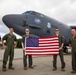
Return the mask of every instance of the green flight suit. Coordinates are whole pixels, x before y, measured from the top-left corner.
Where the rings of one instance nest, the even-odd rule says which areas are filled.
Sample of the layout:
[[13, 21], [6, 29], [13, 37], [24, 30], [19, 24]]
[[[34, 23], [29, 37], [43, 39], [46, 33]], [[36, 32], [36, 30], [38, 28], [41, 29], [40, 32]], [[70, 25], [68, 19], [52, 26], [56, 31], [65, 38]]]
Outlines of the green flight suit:
[[[65, 64], [63, 54], [63, 50], [59, 50], [59, 54], [61, 62], [61, 68], [65, 68]], [[57, 55], [53, 55], [53, 67], [57, 69]], [[60, 48], [63, 42], [64, 44], [64, 36], [62, 36], [61, 34], [58, 36], [59, 40], [59, 46]]]
[[6, 44], [4, 44], [8, 47], [5, 49], [3, 60], [3, 68], [6, 68], [7, 61], [9, 56], [10, 56], [9, 61], [9, 67], [12, 67], [13, 64], [12, 63], [14, 55], [14, 42], [17, 41], [16, 37], [13, 33], [13, 35], [10, 35], [10, 33], [7, 34], [1, 39], [6, 41]]
[[74, 37], [70, 40], [70, 44], [72, 45], [72, 68], [75, 72], [76, 70], [76, 38]]

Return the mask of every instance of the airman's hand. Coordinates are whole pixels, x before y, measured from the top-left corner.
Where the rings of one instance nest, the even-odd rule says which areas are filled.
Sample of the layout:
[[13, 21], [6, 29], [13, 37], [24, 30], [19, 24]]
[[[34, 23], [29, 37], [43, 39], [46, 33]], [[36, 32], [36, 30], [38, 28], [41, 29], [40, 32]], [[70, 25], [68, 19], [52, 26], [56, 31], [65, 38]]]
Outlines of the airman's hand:
[[73, 47], [69, 46], [70, 49], [73, 49], [71, 48]]
[[62, 47], [60, 47], [59, 50], [62, 50]]
[[72, 49], [72, 47], [73, 46], [69, 45], [69, 48]]
[[16, 45], [13, 47], [16, 48]]
[[8, 47], [4, 45], [3, 47], [6, 49]]
[[22, 49], [25, 51], [25, 48]]

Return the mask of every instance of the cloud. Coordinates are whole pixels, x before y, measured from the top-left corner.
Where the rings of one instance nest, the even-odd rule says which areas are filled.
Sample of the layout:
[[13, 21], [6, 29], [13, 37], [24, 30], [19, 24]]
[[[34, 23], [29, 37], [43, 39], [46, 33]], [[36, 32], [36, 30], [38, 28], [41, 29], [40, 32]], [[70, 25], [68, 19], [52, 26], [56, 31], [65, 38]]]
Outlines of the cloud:
[[[76, 1], [75, 1], [72, 3], [68, 0], [58, 6], [56, 10], [56, 13], [54, 13], [55, 18], [60, 20], [62, 22], [66, 24], [70, 23], [71, 24], [75, 23], [76, 25], [76, 20], [75, 22], [76, 18], [76, 7], [75, 9], [76, 5]], [[64, 7], [64, 5], [65, 5], [65, 6]]]
[[0, 32], [4, 33], [8, 33], [8, 28], [4, 25], [0, 25]]
[[7, 32], [8, 32], [8, 28], [6, 27], [2, 21], [2, 17], [7, 14], [20, 14], [28, 10], [32, 10], [37, 11], [46, 15], [53, 18], [58, 20], [63, 23], [68, 24], [76, 24], [76, 20], [75, 22], [76, 18], [76, 0], [0, 0], [0, 32], [4, 32], [2, 33]]

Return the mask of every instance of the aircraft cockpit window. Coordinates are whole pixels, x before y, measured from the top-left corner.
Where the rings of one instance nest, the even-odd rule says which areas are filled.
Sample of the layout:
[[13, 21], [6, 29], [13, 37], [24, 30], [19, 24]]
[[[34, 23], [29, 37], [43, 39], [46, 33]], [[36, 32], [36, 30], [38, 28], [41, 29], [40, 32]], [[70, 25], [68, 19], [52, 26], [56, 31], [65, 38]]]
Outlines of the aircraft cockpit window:
[[23, 14], [29, 14], [27, 15], [31, 14], [32, 11], [27, 11]]
[[44, 17], [44, 15], [39, 13], [35, 13], [38, 15], [36, 16]]
[[36, 14], [34, 11], [30, 13], [33, 15], [37, 15]]
[[33, 11], [26, 11], [24, 14], [30, 15], [28, 14], [35, 15], [37, 14]]

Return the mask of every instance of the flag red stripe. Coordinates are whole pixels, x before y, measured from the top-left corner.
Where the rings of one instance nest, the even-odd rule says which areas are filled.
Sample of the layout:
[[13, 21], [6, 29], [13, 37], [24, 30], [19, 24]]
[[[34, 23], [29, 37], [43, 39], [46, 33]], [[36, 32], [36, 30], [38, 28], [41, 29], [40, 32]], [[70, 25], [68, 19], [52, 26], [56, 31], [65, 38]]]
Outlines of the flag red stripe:
[[57, 54], [55, 53], [51, 54], [24, 54], [26, 55], [30, 56], [28, 55], [39, 56], [47, 56], [58, 55], [58, 52]]
[[26, 51], [48, 51], [46, 50], [51, 51], [59, 51], [59, 49], [54, 49], [56, 48], [52, 49], [48, 49], [50, 48], [46, 49], [41, 49], [43, 50], [39, 49], [40, 50], [36, 49], [33, 49], [27, 48]]
[[40, 52], [58, 52], [60, 50], [26, 50], [26, 52], [37, 52], [35, 51]]
[[28, 53], [38, 53], [49, 52], [59, 52], [57, 51], [25, 51]]
[[24, 50], [42, 50], [51, 49], [49, 50], [56, 49], [60, 49], [58, 48], [27, 48]]

